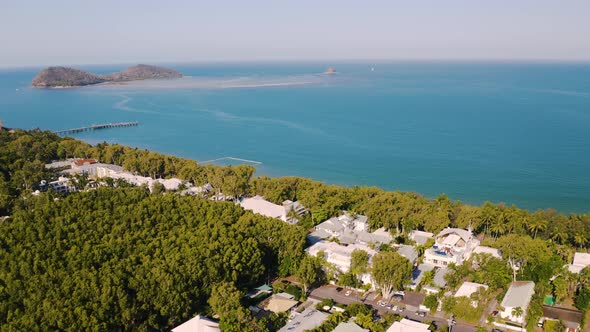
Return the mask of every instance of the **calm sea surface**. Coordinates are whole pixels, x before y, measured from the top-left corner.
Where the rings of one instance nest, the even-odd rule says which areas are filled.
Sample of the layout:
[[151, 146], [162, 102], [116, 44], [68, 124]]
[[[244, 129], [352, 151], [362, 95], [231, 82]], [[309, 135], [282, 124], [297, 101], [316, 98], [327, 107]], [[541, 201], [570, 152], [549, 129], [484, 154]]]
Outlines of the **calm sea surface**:
[[[189, 76], [180, 80], [136, 83], [125, 85], [56, 90], [30, 89], [28, 85], [38, 69], [0, 69], [0, 117], [8, 127], [37, 128], [56, 130], [115, 121], [140, 121], [139, 127], [94, 131], [73, 136], [94, 143], [107, 141], [145, 148], [202, 161], [231, 157], [259, 161], [259, 173], [273, 176], [296, 175], [342, 185], [373, 185], [388, 189], [415, 191], [431, 197], [443, 193], [467, 203], [479, 204], [486, 200], [511, 204], [530, 209], [554, 207], [563, 212], [590, 212], [590, 64], [462, 63], [269, 63], [263, 64], [167, 65]], [[119, 70], [126, 66], [82, 67], [102, 74]], [[333, 64], [339, 72], [333, 76], [320, 73]]]

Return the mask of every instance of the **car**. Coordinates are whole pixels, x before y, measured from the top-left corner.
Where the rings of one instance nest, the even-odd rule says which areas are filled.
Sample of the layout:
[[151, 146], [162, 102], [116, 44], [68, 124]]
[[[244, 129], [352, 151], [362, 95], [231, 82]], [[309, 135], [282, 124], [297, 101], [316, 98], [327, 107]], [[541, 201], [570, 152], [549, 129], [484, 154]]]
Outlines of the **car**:
[[381, 306], [385, 306], [387, 303], [384, 301], [380, 301], [379, 305]]
[[388, 304], [384, 307], [390, 310], [392, 309], [392, 305], [390, 304]]
[[399, 306], [395, 305], [391, 308], [391, 310], [396, 311], [398, 311], [398, 307]]
[[416, 311], [416, 312], [415, 314], [420, 317], [424, 317], [426, 316], [426, 312], [422, 311]]
[[395, 295], [393, 295], [392, 299], [396, 301], [403, 301], [404, 297], [403, 295], [397, 294]]
[[496, 317], [497, 316], [499, 312], [496, 310], [495, 310], [490, 314], [494, 317]]
[[400, 312], [406, 311], [405, 310], [406, 308], [402, 306], [399, 306], [397, 311]]
[[393, 295], [401, 295], [402, 297], [405, 296], [405, 291], [397, 291], [393, 293], [395, 294]]
[[345, 293], [345, 296], [349, 296], [353, 293], [352, 292], [351, 290], [347, 290]]

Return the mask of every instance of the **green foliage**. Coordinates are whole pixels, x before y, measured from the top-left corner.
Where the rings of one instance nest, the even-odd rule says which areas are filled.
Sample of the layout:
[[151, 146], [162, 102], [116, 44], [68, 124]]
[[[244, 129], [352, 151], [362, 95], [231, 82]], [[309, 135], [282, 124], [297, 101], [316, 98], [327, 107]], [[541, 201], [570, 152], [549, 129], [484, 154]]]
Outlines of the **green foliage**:
[[348, 316], [352, 317], [356, 316], [360, 314], [371, 315], [372, 317], [373, 310], [372, 308], [365, 304], [359, 302], [355, 302], [348, 305], [345, 310], [350, 315]]
[[373, 279], [378, 287], [380, 288], [382, 294], [386, 299], [390, 298], [394, 290], [403, 289], [405, 283], [409, 281], [412, 274], [413, 268], [412, 264], [407, 259], [396, 252], [380, 252], [374, 256], [371, 271]]
[[320, 259], [316, 257], [306, 256], [301, 260], [298, 270], [296, 271], [296, 275], [299, 280], [303, 285], [304, 295], [307, 295], [308, 288], [320, 283], [325, 279], [325, 275], [321, 265]]
[[[173, 195], [150, 195], [141, 188], [119, 189], [102, 188], [54, 201], [49, 194], [32, 197], [17, 207], [10, 220], [0, 223], [0, 260], [6, 264], [0, 264], [0, 324], [7, 329], [46, 330], [64, 329], [83, 330], [93, 329], [110, 330], [166, 330], [205, 310], [212, 285], [220, 284], [244, 287], [256, 283], [283, 258], [303, 251], [304, 235], [295, 226], [247, 213], [235, 205]], [[233, 291], [228, 297], [237, 298]]]
[[543, 330], [546, 332], [560, 332], [564, 331], [565, 327], [560, 321], [556, 320], [546, 320], [543, 325]]
[[328, 332], [332, 331], [342, 322], [347, 321], [349, 317], [346, 313], [339, 312], [335, 312], [329, 316], [328, 317], [321, 325], [313, 329], [309, 330], [306, 331], [310, 332]]
[[575, 299], [575, 306], [580, 310], [585, 311], [590, 309], [590, 288], [588, 287], [583, 287], [577, 291]]
[[273, 291], [276, 293], [284, 292], [293, 295], [295, 300], [299, 300], [302, 296], [302, 292], [301, 288], [288, 282], [284, 282], [278, 281], [274, 283], [273, 284]]
[[323, 308], [326, 306], [330, 307], [330, 308], [336, 304], [334, 300], [329, 298], [325, 298], [327, 299], [324, 299], [320, 302], [316, 304], [316, 309], [320, 310], [324, 310]]
[[423, 305], [430, 309], [431, 312], [434, 312], [438, 306], [438, 297], [437, 299], [436, 295], [429, 295], [424, 298]]

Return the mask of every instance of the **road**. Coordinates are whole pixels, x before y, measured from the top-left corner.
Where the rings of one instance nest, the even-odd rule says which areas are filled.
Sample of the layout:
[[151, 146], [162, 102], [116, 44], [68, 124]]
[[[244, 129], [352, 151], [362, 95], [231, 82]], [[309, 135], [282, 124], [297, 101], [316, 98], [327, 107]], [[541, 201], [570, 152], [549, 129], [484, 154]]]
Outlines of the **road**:
[[[377, 310], [379, 315], [386, 313], [393, 313], [412, 320], [419, 321], [435, 321], [439, 326], [448, 324], [446, 318], [428, 315], [425, 317], [421, 317], [415, 314], [423, 300], [424, 295], [419, 293], [407, 292], [402, 302], [390, 301], [390, 304], [405, 307], [405, 310], [401, 312], [392, 310], [377, 304], [381, 300], [381, 296], [375, 297], [371, 300], [360, 297], [356, 292], [352, 292], [349, 296], [345, 295], [346, 290], [340, 287], [332, 285], [325, 285], [315, 289], [311, 292], [310, 297], [317, 300], [332, 299], [338, 303], [347, 305], [356, 302], [364, 303]], [[476, 327], [465, 323], [458, 322], [452, 329], [455, 332], [472, 332], [476, 331]]]

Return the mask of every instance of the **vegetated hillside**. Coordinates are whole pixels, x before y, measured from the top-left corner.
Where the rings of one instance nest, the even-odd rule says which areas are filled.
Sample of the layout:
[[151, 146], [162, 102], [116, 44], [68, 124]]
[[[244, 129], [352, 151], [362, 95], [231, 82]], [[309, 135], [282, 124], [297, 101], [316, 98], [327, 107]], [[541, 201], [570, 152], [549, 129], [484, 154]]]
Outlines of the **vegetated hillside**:
[[117, 82], [150, 79], [161, 79], [178, 78], [182, 77], [182, 73], [171, 69], [155, 66], [139, 64], [139, 65], [128, 68], [123, 71], [106, 75], [99, 75], [73, 68], [63, 67], [49, 67], [44, 69], [32, 80], [32, 87], [44, 87], [49, 88], [70, 87], [83, 86], [107, 82]]
[[50, 67], [44, 69], [33, 79], [32, 84], [35, 87], [61, 87], [82, 86], [106, 82], [107, 79], [98, 75], [77, 69], [64, 67]]
[[173, 78], [179, 78], [183, 75], [179, 72], [171, 69], [165, 68], [149, 65], [140, 64], [135, 66], [128, 68], [126, 70], [108, 75], [104, 76], [108, 79], [114, 81], [126, 81], [137, 80], [150, 79]]

